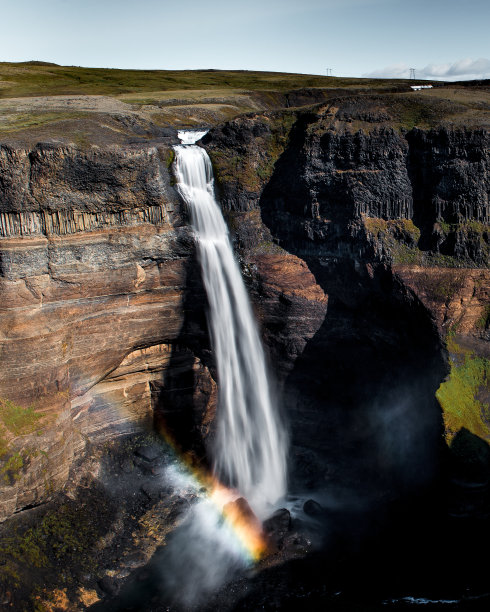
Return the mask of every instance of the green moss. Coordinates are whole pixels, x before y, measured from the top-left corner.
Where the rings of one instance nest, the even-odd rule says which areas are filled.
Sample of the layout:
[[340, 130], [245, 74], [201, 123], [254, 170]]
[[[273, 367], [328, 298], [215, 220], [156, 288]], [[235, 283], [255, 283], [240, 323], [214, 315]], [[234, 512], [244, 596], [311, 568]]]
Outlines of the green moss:
[[369, 217], [364, 217], [363, 220], [366, 228], [374, 237], [381, 238], [388, 235], [392, 236], [396, 240], [401, 240], [412, 244], [416, 244], [420, 238], [420, 229], [415, 225], [411, 219], [402, 219], [386, 220], [381, 218]]
[[441, 384], [436, 394], [438, 400], [442, 408], [446, 432], [446, 438], [449, 442], [460, 429], [465, 428], [473, 434], [485, 440], [490, 440], [490, 415], [488, 405], [480, 401], [479, 396], [483, 391], [488, 390], [490, 383], [490, 361], [471, 352], [461, 349], [454, 339], [454, 335], [449, 335], [448, 340], [448, 348], [450, 352], [450, 359], [451, 371], [448, 380]]
[[240, 155], [234, 154], [230, 155], [231, 151], [211, 149], [209, 153], [217, 182], [221, 185], [228, 183], [239, 184], [242, 189], [249, 192], [258, 192], [271, 177], [277, 161], [286, 148], [290, 132], [297, 116], [295, 112], [286, 112], [278, 114], [263, 115], [264, 133], [256, 138], [254, 147], [249, 155]]
[[170, 168], [174, 161], [175, 157], [175, 153], [173, 149], [168, 149], [165, 162], [166, 164], [167, 169], [171, 169]]
[[404, 219], [386, 220], [381, 218], [367, 217], [363, 217], [363, 221], [366, 229], [391, 256], [394, 263], [401, 264], [418, 264], [422, 263], [423, 254], [416, 247], [420, 237], [420, 231], [411, 219]]
[[239, 156], [230, 156], [225, 152], [217, 150], [210, 150], [209, 155], [213, 168], [213, 172], [216, 179], [219, 184], [223, 184], [238, 180], [238, 176], [242, 176], [242, 170], [243, 158]]
[[[430, 267], [463, 268], [470, 262], [460, 260], [456, 256], [447, 255], [432, 251], [422, 251], [417, 247], [421, 234], [420, 230], [411, 219], [404, 219], [386, 220], [379, 218], [363, 217], [365, 228], [391, 258], [394, 264], [412, 264]], [[464, 227], [466, 231], [471, 231], [472, 223], [457, 225], [460, 229]], [[447, 294], [446, 287], [441, 287], [441, 296], [446, 297], [451, 293], [451, 287]], [[445, 223], [438, 222], [441, 229]], [[475, 227], [479, 227], [482, 225], [477, 223]], [[447, 223], [445, 227], [450, 227]]]
[[452, 225], [449, 223], [443, 220], [441, 220], [437, 222], [437, 224], [442, 231], [447, 234], [451, 231]]
[[275, 164], [287, 146], [291, 129], [297, 118], [295, 113], [282, 113], [279, 115], [272, 117], [270, 121], [271, 131], [271, 136], [267, 145], [266, 154], [256, 168], [257, 175], [263, 184], [271, 177]]
[[425, 254], [425, 261], [426, 265], [438, 267], [457, 268], [462, 268], [466, 265], [456, 257], [439, 253], [430, 253]]
[[0, 475], [2, 479], [5, 483], [12, 484], [18, 480], [21, 475], [21, 471], [24, 466], [24, 455], [18, 452], [14, 452], [9, 458], [0, 469]]
[[[76, 502], [66, 498], [56, 505], [51, 505], [50, 510], [41, 517], [31, 520], [29, 526], [18, 523], [0, 533], [0, 589], [16, 589], [23, 593], [34, 593], [49, 590], [50, 581], [56, 580], [56, 587], [70, 587], [76, 584], [76, 575], [80, 573], [96, 573], [98, 569], [97, 546], [107, 527], [108, 522], [114, 519], [115, 511], [109, 499], [101, 499], [99, 494], [87, 489], [84, 503]], [[97, 521], [94, 520], [94, 510], [97, 505]]]
[[421, 252], [417, 249], [406, 245], [407, 244], [399, 243], [392, 246], [393, 263], [398, 264], [413, 264], [420, 265], [422, 262], [423, 256]]
[[465, 275], [460, 273], [456, 273], [456, 276], [442, 276], [440, 281], [433, 288], [432, 295], [439, 300], [446, 302], [452, 300], [456, 294], [460, 291], [464, 284], [465, 280]]
[[9, 485], [15, 484], [26, 470], [30, 463], [30, 460], [34, 457], [36, 457], [41, 453], [36, 449], [28, 447], [18, 451], [8, 452], [2, 457], [0, 467], [0, 479], [5, 483]]
[[388, 221], [381, 218], [369, 217], [364, 217], [364, 224], [367, 230], [375, 237], [380, 238], [384, 232], [386, 233], [388, 225]]
[[488, 329], [490, 326], [490, 304], [487, 304], [484, 308], [481, 315], [477, 321], [476, 320], [475, 326], [479, 329]]
[[31, 433], [36, 430], [42, 416], [36, 412], [33, 406], [24, 408], [15, 404], [9, 400], [0, 398], [0, 422], [13, 434], [17, 436]]
[[12, 452], [11, 447], [14, 440], [18, 437], [38, 432], [43, 415], [37, 413], [33, 406], [25, 408], [17, 405], [7, 399], [0, 399], [0, 479], [7, 483], [12, 484], [18, 480], [27, 460], [36, 452], [31, 449], [27, 449]]
[[[434, 230], [437, 232], [442, 232], [446, 238], [451, 237], [452, 241], [455, 241], [460, 244], [464, 244], [469, 252], [475, 253], [480, 262], [488, 262], [490, 259], [490, 226], [475, 220], [468, 220], [457, 223], [450, 223], [440, 219], [435, 225]], [[472, 265], [471, 259], [465, 262], [465, 265]]]

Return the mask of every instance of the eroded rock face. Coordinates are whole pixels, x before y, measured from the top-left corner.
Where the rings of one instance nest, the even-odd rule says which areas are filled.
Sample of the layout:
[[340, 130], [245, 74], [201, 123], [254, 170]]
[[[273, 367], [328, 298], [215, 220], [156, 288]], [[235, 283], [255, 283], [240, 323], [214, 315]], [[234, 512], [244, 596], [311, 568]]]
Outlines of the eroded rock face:
[[[0, 149], [0, 227], [4, 237], [0, 239], [1, 339], [0, 398], [21, 415], [32, 405], [36, 418], [17, 427], [7, 415], [1, 422], [3, 473], [0, 517], [41, 501], [63, 484], [73, 459], [81, 454], [87, 443], [96, 443], [153, 426], [153, 403], [159, 399], [176, 372], [190, 372], [190, 417], [202, 439], [201, 426], [216, 389], [208, 368], [193, 351], [208, 346], [203, 313], [205, 300], [195, 259], [192, 237], [183, 219], [184, 212], [170, 183], [163, 150], [116, 149], [83, 151], [39, 146], [33, 151]], [[194, 376], [207, 391], [194, 397]]]
[[[488, 212], [488, 132], [444, 129], [400, 131], [389, 124], [389, 113], [360, 114], [349, 101], [339, 101], [310, 113], [300, 113], [284, 137], [284, 120], [270, 114], [235, 119], [232, 124], [211, 131], [203, 141], [214, 163], [223, 206], [227, 213], [264, 329], [273, 364], [279, 374], [286, 408], [292, 423], [293, 452], [301, 482], [315, 486], [328, 482], [330, 487], [349, 481], [362, 487], [417, 486], [437, 474], [442, 424], [435, 393], [449, 370], [444, 349], [446, 332], [457, 321], [467, 341], [484, 341], [484, 333], [476, 327], [477, 318], [481, 322], [487, 300], [489, 249]], [[243, 206], [239, 195], [252, 191], [248, 171], [252, 165], [261, 171], [252, 197]], [[288, 275], [282, 292], [282, 271], [290, 270], [293, 259], [295, 272]], [[230, 179], [230, 163], [244, 170]], [[316, 290], [301, 291], [305, 283]], [[244, 136], [237, 137], [244, 122]]]
[[[488, 182], [488, 136], [487, 132], [399, 131], [389, 124], [389, 115], [381, 110], [362, 112], [343, 101], [301, 114], [294, 111], [241, 117], [212, 132], [203, 140], [215, 166], [217, 186], [258, 318], [293, 442], [294, 479], [306, 487], [362, 482], [375, 491], [416, 486], [437, 472], [442, 423], [434, 393], [448, 370], [443, 341], [447, 330], [457, 321], [459, 335], [483, 348], [488, 332], [481, 323], [488, 298]], [[98, 442], [153, 426], [165, 427], [184, 449], [203, 455], [216, 407], [216, 379], [205, 322], [205, 297], [191, 235], [168, 171], [172, 154], [164, 147], [78, 149], [40, 144], [31, 151], [0, 146], [0, 330], [0, 399], [15, 418], [0, 423], [3, 440], [2, 517], [45, 499], [64, 482], [71, 462], [83, 452], [87, 442]], [[25, 411], [32, 405], [36, 416], [16, 427], [15, 416], [18, 407]], [[407, 469], [407, 456], [418, 458]]]

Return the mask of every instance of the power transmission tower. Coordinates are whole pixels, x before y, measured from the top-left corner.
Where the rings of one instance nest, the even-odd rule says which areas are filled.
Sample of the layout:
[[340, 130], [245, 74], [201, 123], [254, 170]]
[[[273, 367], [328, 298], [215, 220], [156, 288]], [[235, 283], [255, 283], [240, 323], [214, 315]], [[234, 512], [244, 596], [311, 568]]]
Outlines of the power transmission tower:
[[414, 79], [414, 81], [416, 77], [415, 76], [415, 68], [410, 68], [410, 79]]
[[332, 76], [332, 69], [330, 68], [326, 68], [326, 75], [328, 76]]

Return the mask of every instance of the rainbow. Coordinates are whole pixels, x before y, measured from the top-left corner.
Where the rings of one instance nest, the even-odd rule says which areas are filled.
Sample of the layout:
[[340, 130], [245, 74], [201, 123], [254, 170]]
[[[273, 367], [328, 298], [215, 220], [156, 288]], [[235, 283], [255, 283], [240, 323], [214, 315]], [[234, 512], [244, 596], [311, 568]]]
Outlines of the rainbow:
[[246, 500], [242, 497], [239, 492], [222, 484], [215, 476], [201, 466], [188, 454], [181, 452], [178, 446], [169, 434], [161, 427], [158, 432], [169, 448], [178, 466], [174, 471], [174, 476], [194, 490], [199, 491], [199, 495], [211, 502], [215, 509], [219, 514], [228, 531], [238, 545], [244, 559], [249, 564], [253, 564], [265, 557], [269, 551], [269, 545], [260, 521], [256, 516]]

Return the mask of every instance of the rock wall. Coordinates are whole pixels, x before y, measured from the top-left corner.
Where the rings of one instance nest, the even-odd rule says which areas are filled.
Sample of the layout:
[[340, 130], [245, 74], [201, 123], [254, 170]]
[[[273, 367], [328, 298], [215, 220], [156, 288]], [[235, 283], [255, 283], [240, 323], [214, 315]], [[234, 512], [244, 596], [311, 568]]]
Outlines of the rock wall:
[[163, 149], [76, 149], [39, 146], [31, 151], [0, 148], [0, 293], [0, 399], [3, 408], [0, 421], [1, 451], [1, 519], [29, 505], [40, 503], [64, 483], [72, 462], [91, 444], [153, 426], [153, 405], [160, 401], [160, 413], [170, 409], [170, 400], [159, 400], [177, 374], [187, 374], [191, 401], [197, 387], [204, 390], [185, 408], [201, 440], [207, 405], [213, 402], [214, 385], [209, 370], [196, 354], [208, 345], [203, 311], [205, 300], [194, 256], [193, 242], [164, 160], [169, 152]]
[[[260, 206], [267, 226], [274, 226], [278, 240], [295, 241], [299, 248], [308, 249], [312, 243], [326, 255], [350, 254], [354, 256], [361, 250], [363, 257], [379, 258], [362, 237], [373, 225], [369, 219], [412, 221], [412, 236], [394, 237], [408, 246], [414, 245], [427, 259], [437, 254], [456, 258], [456, 263], [480, 267], [490, 265], [488, 225], [490, 221], [489, 134], [484, 130], [468, 131], [443, 127], [429, 131], [396, 129], [387, 121], [378, 121], [378, 115], [353, 115], [348, 102], [322, 107], [315, 113], [281, 115], [267, 114], [238, 118], [226, 126], [211, 131], [203, 140], [216, 167], [217, 179], [224, 207], [233, 210], [245, 210]], [[255, 182], [249, 180], [252, 170], [257, 174]]]
[[[292, 426], [293, 451], [299, 481], [317, 486], [325, 479], [331, 487], [351, 482], [360, 489], [384, 490], [390, 481], [393, 491], [422, 485], [438, 473], [443, 425], [436, 391], [449, 372], [445, 347], [449, 331], [479, 355], [487, 354], [487, 320], [482, 323], [489, 299], [489, 180], [488, 131], [468, 131], [442, 127], [429, 131], [396, 128], [388, 113], [376, 106], [361, 113], [358, 107], [369, 104], [361, 99], [357, 105], [343, 100], [289, 118], [286, 130], [284, 115], [270, 114], [247, 115], [211, 132], [202, 140], [213, 161], [222, 205], [228, 216], [280, 382]], [[287, 287], [302, 287], [305, 283], [316, 289], [308, 294]], [[281, 270], [292, 270], [289, 274], [283, 291]], [[250, 181], [251, 168], [258, 172], [255, 184]], [[490, 440], [488, 422], [485, 437]]]
[[[488, 210], [488, 132], [440, 129], [428, 132], [395, 128], [381, 109], [362, 110], [342, 100], [307, 112], [288, 111], [241, 117], [211, 131], [203, 142], [213, 160], [217, 188], [259, 321], [284, 411], [291, 425], [293, 468], [291, 476], [304, 486], [351, 484], [369, 495], [383, 495], [428, 484], [438, 471], [443, 424], [435, 393], [449, 370], [444, 341], [450, 329], [481, 355], [488, 344]], [[0, 403], [0, 458], [1, 518], [45, 500], [65, 482], [70, 465], [91, 444], [156, 425], [175, 438], [179, 445], [202, 456], [216, 406], [216, 377], [206, 327], [205, 300], [191, 235], [169, 171], [173, 155], [165, 146], [88, 148], [42, 145], [29, 150], [0, 146]]]

